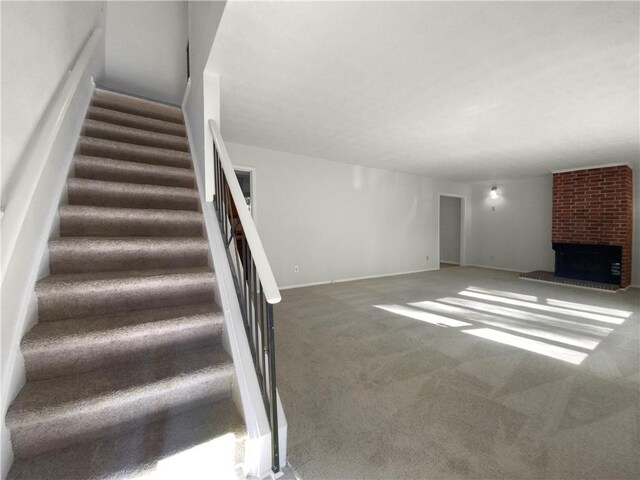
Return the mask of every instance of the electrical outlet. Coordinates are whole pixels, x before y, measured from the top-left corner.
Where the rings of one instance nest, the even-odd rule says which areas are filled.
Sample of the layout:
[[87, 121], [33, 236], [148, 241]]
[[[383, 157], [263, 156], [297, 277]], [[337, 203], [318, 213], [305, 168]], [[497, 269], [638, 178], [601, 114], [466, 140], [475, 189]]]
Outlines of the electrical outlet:
[[293, 271], [294, 269], [294, 273], [299, 273], [299, 266], [297, 265], [295, 267], [294, 265]]
[[491, 209], [493, 211], [495, 211], [495, 206], [492, 206]]
[[428, 255], [427, 257], [426, 255], [426, 259], [428, 262], [430, 257]]

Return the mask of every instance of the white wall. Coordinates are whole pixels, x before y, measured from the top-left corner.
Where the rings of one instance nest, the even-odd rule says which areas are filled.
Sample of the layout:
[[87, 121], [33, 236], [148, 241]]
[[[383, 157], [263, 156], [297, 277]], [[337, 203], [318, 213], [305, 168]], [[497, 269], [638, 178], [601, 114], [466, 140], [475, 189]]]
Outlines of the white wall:
[[10, 192], [10, 186], [21, 173], [21, 159], [44, 113], [55, 94], [61, 87], [68, 71], [74, 62], [94, 28], [102, 22], [103, 2], [4, 2], [0, 3], [2, 17], [1, 47], [2, 69], [1, 96], [2, 112], [1, 183], [3, 200]]
[[[51, 133], [42, 129], [44, 115], [59, 117], [61, 112], [53, 107], [67, 78], [66, 73], [74, 64], [95, 26], [105, 27], [101, 3], [34, 2], [16, 3], [2, 2], [2, 177], [3, 195], [9, 194], [8, 201], [27, 205], [26, 214], [20, 225], [11, 223], [10, 228], [18, 234], [15, 247], [2, 258], [4, 278], [1, 287], [1, 403], [1, 476], [5, 477], [12, 461], [11, 444], [4, 417], [9, 404], [25, 381], [24, 365], [19, 347], [22, 336], [36, 321], [37, 312], [34, 288], [36, 280], [48, 273], [47, 241], [51, 231], [56, 229], [55, 215], [83, 119], [93, 90], [91, 77], [99, 78], [104, 69], [104, 40], [98, 43], [90, 64], [85, 71], [57, 131], [52, 132], [56, 138], [43, 169], [25, 164], [24, 147], [34, 142], [34, 138]], [[5, 187], [27, 172], [36, 186], [32, 197], [22, 191], [10, 192]], [[3, 228], [7, 227], [8, 215], [3, 218]]]
[[[469, 251], [468, 263], [522, 271], [541, 270], [554, 271], [554, 253], [551, 240], [552, 212], [552, 174], [520, 180], [499, 181], [472, 185], [472, 212], [468, 239]], [[632, 266], [632, 285], [640, 286], [640, 166], [635, 166], [634, 171], [634, 212]], [[494, 200], [489, 198], [489, 192], [492, 185], [497, 185], [499, 190], [499, 198]]]
[[164, 1], [148, 2], [128, 2], [108, 1], [107, 6], [106, 74], [101, 86], [131, 94], [178, 105], [181, 104], [187, 82], [187, 55], [186, 51], [188, 36], [187, 2]]
[[[469, 241], [469, 263], [474, 264], [522, 271], [541, 270], [554, 270], [554, 254], [551, 243], [552, 183], [552, 176], [550, 175], [515, 181], [500, 181], [492, 183], [473, 184], [471, 202], [473, 209]], [[488, 194], [492, 185], [497, 185], [499, 194], [498, 199], [491, 199]]]
[[461, 199], [457, 197], [444, 196], [440, 196], [439, 234], [440, 256], [440, 262], [460, 264], [461, 254], [460, 246], [461, 244], [461, 230], [462, 208]]
[[[226, 5], [226, 1], [217, 1], [213, 2], [188, 2], [188, 32], [190, 48], [190, 57], [191, 81], [188, 97], [183, 107], [185, 114], [185, 118], [189, 125], [195, 166], [206, 181], [204, 160], [205, 156], [205, 138], [207, 143], [211, 141], [208, 131], [208, 127], [205, 121], [205, 90], [204, 86], [205, 72], [216, 33]], [[209, 105], [206, 114], [219, 122], [219, 87], [218, 78], [207, 78], [216, 83], [212, 96], [216, 105]], [[209, 97], [209, 103], [213, 100]]]
[[[282, 287], [437, 268], [437, 192], [468, 194], [468, 186], [400, 173], [352, 165], [227, 142], [229, 153], [234, 164], [256, 168], [255, 203], [258, 212], [257, 227], [278, 283]], [[297, 264], [300, 273], [293, 273]]]

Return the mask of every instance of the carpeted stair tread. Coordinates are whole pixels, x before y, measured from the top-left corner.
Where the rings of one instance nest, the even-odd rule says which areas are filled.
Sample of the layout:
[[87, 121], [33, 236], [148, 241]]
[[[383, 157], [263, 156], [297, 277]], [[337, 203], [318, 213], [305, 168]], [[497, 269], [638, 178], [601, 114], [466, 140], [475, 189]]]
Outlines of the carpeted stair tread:
[[168, 186], [195, 189], [195, 176], [192, 170], [176, 167], [147, 164], [115, 159], [82, 155], [76, 155], [74, 165], [75, 176], [79, 178], [126, 183]]
[[220, 345], [210, 347], [179, 352], [147, 361], [129, 363], [75, 375], [28, 382], [14, 401], [7, 414], [6, 421], [12, 432], [12, 443], [18, 458], [28, 451], [32, 455], [56, 448], [60, 448], [103, 436], [106, 430], [117, 428], [138, 418], [151, 416], [177, 409], [231, 397], [233, 365], [226, 353]]
[[98, 138], [82, 136], [79, 140], [77, 148], [78, 152], [83, 155], [102, 157], [156, 165], [170, 166], [187, 169], [191, 169], [192, 165], [191, 158], [189, 153], [170, 149], [153, 147]]
[[150, 118], [95, 106], [90, 106], [87, 114], [87, 118], [112, 124], [125, 126], [147, 131], [179, 136], [186, 136], [186, 130], [184, 125], [174, 123]]
[[66, 205], [59, 208], [60, 222], [60, 236], [109, 236], [113, 237], [128, 236], [162, 236], [189, 237], [202, 235], [202, 216], [201, 212], [173, 210], [120, 208], [73, 205]]
[[21, 347], [25, 360], [28, 380], [70, 375], [101, 368], [113, 364], [142, 361], [175, 352], [210, 345], [219, 340], [222, 333], [223, 317], [221, 310], [214, 302], [166, 308], [136, 311], [113, 315], [103, 315], [39, 323], [32, 328], [22, 340]]
[[[72, 178], [67, 179], [66, 204], [59, 207], [59, 237], [49, 242], [50, 275], [35, 284], [38, 322], [21, 340], [28, 380], [5, 415], [15, 459], [8, 479], [83, 480], [166, 476], [160, 470], [175, 462], [174, 453], [204, 452], [207, 463], [215, 467], [221, 452], [208, 449], [231, 437], [233, 445], [225, 450], [223, 461], [242, 463], [246, 430], [231, 398], [235, 369], [223, 346], [224, 314], [216, 303], [216, 276], [210, 265], [208, 245], [181, 108], [97, 89], [85, 120], [83, 135], [78, 141]], [[191, 456], [179, 470], [178, 476], [195, 470]], [[212, 478], [218, 478], [215, 468], [198, 469]], [[176, 478], [175, 469], [166, 477]]]
[[90, 119], [86, 119], [83, 125], [83, 135], [87, 137], [91, 137], [133, 144], [167, 149], [188, 152], [189, 146], [186, 137], [165, 134], [143, 130], [135, 128], [112, 124]]
[[[185, 474], [194, 468], [193, 455], [188, 455], [182, 461], [180, 454], [184, 452], [192, 453], [194, 448], [199, 449], [197, 460], [203, 473], [215, 478], [226, 478], [228, 473], [217, 471], [216, 459], [221, 457], [217, 439], [228, 438], [233, 442], [234, 458], [228, 460], [235, 465], [243, 461], [246, 432], [243, 421], [231, 399], [227, 399], [179, 413], [167, 413], [153, 422], [139, 421], [125, 426], [120, 434], [79, 445], [46, 453], [24, 460], [15, 460], [7, 480], [33, 480], [37, 479], [58, 480], [119, 479], [146, 478], [170, 478], [172, 472], [178, 471]], [[173, 462], [170, 466], [163, 465]], [[169, 458], [169, 462], [162, 461]]]
[[50, 273], [96, 272], [114, 270], [155, 269], [206, 266], [208, 261], [208, 243], [204, 237], [147, 237], [143, 238], [129, 237], [61, 237], [49, 243]]
[[67, 194], [69, 204], [74, 205], [97, 206], [107, 207], [164, 209], [197, 211], [199, 207], [198, 191], [190, 188], [156, 185], [138, 184], [78, 178], [70, 178], [67, 182]]
[[[60, 407], [65, 408], [71, 403], [80, 407], [88, 401], [136, 388], [140, 385], [153, 384], [168, 379], [187, 376], [195, 372], [211, 367], [229, 377], [232, 363], [220, 344], [173, 353], [146, 361], [115, 365], [111, 368], [103, 368], [84, 373], [29, 382], [17, 396], [9, 411], [6, 422], [13, 427], [39, 421], [33, 416], [33, 412], [40, 412], [47, 416], [56, 416]], [[230, 393], [229, 387], [225, 393]]]
[[159, 308], [211, 301], [214, 295], [215, 279], [214, 272], [208, 267], [143, 270], [59, 274], [50, 275], [37, 282], [36, 289], [39, 317], [39, 321], [51, 321], [86, 316], [88, 311], [93, 315], [111, 314], [153, 308]]
[[98, 107], [122, 112], [151, 118], [182, 125], [184, 124], [183, 114], [180, 107], [168, 105], [140, 98], [96, 88], [92, 101], [92, 105]]

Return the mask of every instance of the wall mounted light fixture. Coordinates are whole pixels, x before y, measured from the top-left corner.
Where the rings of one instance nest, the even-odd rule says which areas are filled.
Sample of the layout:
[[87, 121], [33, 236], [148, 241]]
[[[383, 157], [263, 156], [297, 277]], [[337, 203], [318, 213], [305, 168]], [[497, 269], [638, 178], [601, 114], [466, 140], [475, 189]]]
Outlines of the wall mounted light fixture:
[[490, 191], [490, 198], [495, 199], [499, 198], [498, 197], [498, 191], [497, 186], [493, 186]]

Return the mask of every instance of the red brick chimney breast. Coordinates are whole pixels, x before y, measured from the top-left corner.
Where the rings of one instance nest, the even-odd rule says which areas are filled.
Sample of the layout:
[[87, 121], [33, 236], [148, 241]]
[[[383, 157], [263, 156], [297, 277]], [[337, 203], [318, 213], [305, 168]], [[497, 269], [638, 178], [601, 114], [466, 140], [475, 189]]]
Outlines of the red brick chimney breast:
[[627, 287], [631, 281], [631, 262], [633, 219], [633, 198], [632, 171], [630, 167], [625, 165], [578, 170], [553, 174], [552, 243], [569, 243], [622, 246], [621, 279], [621, 287]]

